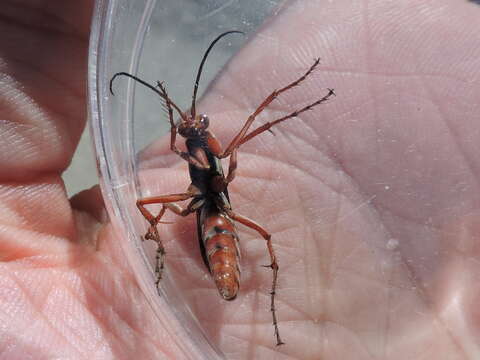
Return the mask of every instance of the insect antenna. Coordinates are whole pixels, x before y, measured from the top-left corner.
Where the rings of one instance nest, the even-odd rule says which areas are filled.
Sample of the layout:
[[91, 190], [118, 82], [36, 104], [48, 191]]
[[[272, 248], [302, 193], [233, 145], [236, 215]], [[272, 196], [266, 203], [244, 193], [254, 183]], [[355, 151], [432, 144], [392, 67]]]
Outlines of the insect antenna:
[[235, 33], [239, 33], [240, 34], [245, 35], [245, 33], [241, 31], [236, 30], [232, 30], [223, 33], [218, 36], [211, 43], [205, 52], [198, 69], [193, 92], [191, 110], [191, 117], [194, 118], [196, 114], [196, 107], [195, 109], [196, 97], [200, 78], [203, 68], [203, 67], [210, 52], [214, 46], [220, 39], [229, 34]]
[[115, 74], [114, 75], [110, 81], [110, 85], [109, 88], [112, 95], [115, 95], [113, 91], [113, 82], [117, 77], [121, 76], [125, 76], [134, 80], [145, 86], [153, 91], [157, 94], [166, 102], [170, 103], [170, 104], [179, 114], [181, 118], [185, 121], [186, 121], [186, 117], [185, 116], [178, 106], [169, 99], [168, 95], [164, 93], [158, 89], [156, 87], [141, 79], [136, 76], [126, 72], [119, 72]]

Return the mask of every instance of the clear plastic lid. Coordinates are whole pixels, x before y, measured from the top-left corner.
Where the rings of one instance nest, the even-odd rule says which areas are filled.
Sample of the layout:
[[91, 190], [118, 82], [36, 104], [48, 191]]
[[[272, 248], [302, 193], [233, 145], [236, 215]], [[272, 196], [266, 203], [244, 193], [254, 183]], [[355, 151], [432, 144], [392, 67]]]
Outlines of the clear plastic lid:
[[[141, 237], [146, 231], [148, 225], [135, 207], [136, 199], [149, 194], [141, 188], [137, 172], [137, 160], [139, 152], [148, 144], [166, 134], [169, 124], [161, 118], [161, 107], [157, 97], [148, 90], [142, 89], [126, 78], [115, 84], [115, 97], [109, 93], [109, 81], [115, 73], [125, 71], [143, 78], [153, 84], [157, 79], [167, 82], [171, 97], [184, 106], [190, 101], [195, 72], [202, 55], [209, 42], [223, 31], [235, 29], [248, 33], [255, 29], [282, 1], [203, 1], [171, 0], [158, 2], [153, 0], [97, 0], [91, 36], [89, 64], [89, 78], [90, 116], [100, 175], [100, 183], [109, 215], [125, 255], [132, 268], [143, 291], [164, 329], [171, 329], [171, 337], [176, 339], [185, 359], [213, 359], [225, 357], [209, 341], [171, 277], [167, 267], [163, 277], [159, 295], [154, 285], [154, 244], [150, 241], [142, 242]], [[225, 42], [216, 49], [216, 55], [210, 60], [202, 81], [202, 91], [227, 60], [242, 44], [246, 38], [240, 37]], [[197, 249], [192, 249], [192, 256], [200, 256]]]

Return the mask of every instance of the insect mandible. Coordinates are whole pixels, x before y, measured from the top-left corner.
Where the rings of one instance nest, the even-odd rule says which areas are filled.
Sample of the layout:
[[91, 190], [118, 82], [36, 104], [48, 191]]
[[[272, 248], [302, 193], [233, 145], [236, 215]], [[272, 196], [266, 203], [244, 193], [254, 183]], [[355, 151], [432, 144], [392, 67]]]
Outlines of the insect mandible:
[[[208, 115], [196, 113], [196, 98], [201, 74], [208, 55], [216, 43], [226, 35], [243, 32], [233, 30], [222, 33], [213, 40], [207, 49], [200, 63], [195, 80], [190, 112], [183, 112], [169, 97], [165, 85], [159, 82], [154, 86], [131, 74], [124, 72], [115, 73], [110, 82], [110, 90], [113, 95], [112, 86], [114, 79], [120, 76], [126, 76], [153, 90], [164, 102], [170, 122], [170, 149], [188, 162], [191, 183], [186, 192], [180, 193], [142, 198], [137, 200], [137, 207], [150, 225], [144, 238], [156, 241], [158, 245], [156, 260], [156, 287], [160, 282], [164, 265], [165, 250], [159, 235], [157, 227], [167, 208], [181, 217], [196, 212], [198, 237], [202, 258], [214, 281], [222, 298], [226, 300], [232, 300], [236, 298], [240, 285], [240, 254], [238, 244], [238, 236], [233, 222], [238, 222], [256, 231], [265, 239], [271, 263], [266, 266], [272, 269], [273, 276], [270, 294], [271, 298], [270, 306], [277, 346], [283, 344], [279, 332], [275, 306], [275, 298], [279, 266], [277, 262], [271, 239], [271, 234], [256, 222], [233, 211], [230, 202], [227, 185], [234, 180], [237, 166], [237, 150], [243, 144], [277, 124], [305, 112], [335, 96], [333, 89], [328, 89], [328, 93], [318, 100], [298, 110], [272, 121], [268, 122], [254, 130], [249, 132], [250, 127], [258, 115], [282, 93], [298, 85], [309, 76], [321, 60], [316, 59], [311, 67], [298, 79], [282, 88], [273, 91], [256, 109], [247, 119], [242, 128], [224, 150], [210, 129]], [[186, 152], [179, 150], [176, 145], [177, 133], [186, 139]], [[163, 204], [159, 214], [155, 217], [145, 206], [151, 204]], [[228, 173], [225, 177], [220, 160], [229, 157]], [[182, 207], [175, 202], [190, 200], [186, 207]], [[175, 123], [174, 110], [179, 114], [180, 121]]]

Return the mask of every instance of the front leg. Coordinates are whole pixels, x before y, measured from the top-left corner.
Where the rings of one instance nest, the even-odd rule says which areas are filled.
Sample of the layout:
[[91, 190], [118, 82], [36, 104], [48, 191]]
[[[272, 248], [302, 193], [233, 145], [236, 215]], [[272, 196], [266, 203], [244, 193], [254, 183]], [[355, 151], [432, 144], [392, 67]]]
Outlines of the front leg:
[[176, 145], [177, 127], [175, 124], [173, 116], [173, 106], [179, 113], [183, 121], [187, 121], [185, 114], [182, 113], [178, 107], [170, 98], [168, 95], [166, 88], [162, 82], [157, 82], [157, 85], [160, 90], [159, 91], [162, 95], [162, 97], [165, 101], [166, 106], [169, 118], [170, 126], [170, 147], [171, 151], [172, 151], [191, 164], [201, 169], [207, 169], [209, 168], [208, 164], [203, 163], [199, 161], [194, 157], [189, 154], [188, 152], [184, 152], [178, 149]]
[[[211, 132], [207, 132], [206, 138], [207, 140], [207, 144], [209, 151], [217, 157], [221, 158], [223, 151], [220, 142]], [[232, 182], [235, 177], [235, 174], [237, 166], [237, 148], [234, 148], [231, 153], [229, 163], [228, 173], [223, 185], [225, 187], [228, 183]]]
[[229, 160], [229, 165], [228, 174], [226, 180], [226, 182], [227, 184], [233, 181], [235, 177], [236, 173], [237, 163], [237, 149], [233, 149], [232, 153]]

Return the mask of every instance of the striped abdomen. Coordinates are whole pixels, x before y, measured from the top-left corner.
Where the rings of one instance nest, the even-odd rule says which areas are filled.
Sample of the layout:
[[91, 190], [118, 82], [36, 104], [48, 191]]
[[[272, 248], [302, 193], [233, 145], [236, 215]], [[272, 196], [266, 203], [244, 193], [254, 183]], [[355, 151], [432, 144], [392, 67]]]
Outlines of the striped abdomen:
[[221, 296], [226, 300], [234, 300], [239, 290], [240, 270], [239, 266], [240, 256], [237, 236], [232, 220], [222, 213], [214, 211], [207, 211], [203, 214], [202, 231], [201, 238], [203, 243], [204, 257], [206, 261], [213, 279], [218, 289]]

